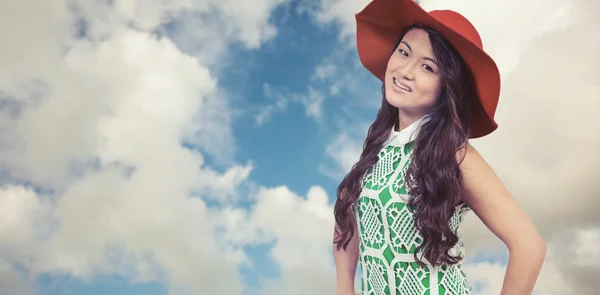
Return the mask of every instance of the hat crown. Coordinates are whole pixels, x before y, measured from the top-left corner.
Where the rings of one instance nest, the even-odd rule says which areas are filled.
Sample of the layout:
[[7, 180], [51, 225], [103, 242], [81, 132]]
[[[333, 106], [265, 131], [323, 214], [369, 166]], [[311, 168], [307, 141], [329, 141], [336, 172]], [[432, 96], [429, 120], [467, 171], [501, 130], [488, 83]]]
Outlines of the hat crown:
[[429, 12], [430, 16], [462, 36], [475, 45], [480, 49], [483, 50], [482, 40], [478, 32], [472, 23], [466, 18], [462, 15], [457, 12], [450, 10], [435, 10]]

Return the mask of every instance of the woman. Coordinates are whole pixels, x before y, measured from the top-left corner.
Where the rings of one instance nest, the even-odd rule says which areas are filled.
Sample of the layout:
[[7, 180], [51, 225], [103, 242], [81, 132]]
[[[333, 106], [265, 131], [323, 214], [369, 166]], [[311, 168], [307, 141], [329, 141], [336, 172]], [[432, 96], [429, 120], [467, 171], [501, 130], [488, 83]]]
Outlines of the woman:
[[478, 33], [469, 21], [454, 11], [424, 11], [413, 0], [374, 0], [357, 15], [357, 46], [362, 64], [383, 82], [382, 106], [369, 130], [360, 159], [339, 185], [335, 211], [334, 256], [336, 264], [338, 294], [354, 294], [354, 275], [359, 260], [362, 277], [362, 294], [418, 295], [471, 294], [473, 289], [461, 267], [465, 249], [458, 231], [465, 213], [472, 210], [494, 234], [506, 244], [510, 254], [501, 295], [531, 294], [546, 254], [546, 245], [540, 234], [479, 153], [469, 145], [468, 139], [485, 136], [497, 128], [494, 117], [500, 90], [500, 75], [495, 63], [483, 50]]

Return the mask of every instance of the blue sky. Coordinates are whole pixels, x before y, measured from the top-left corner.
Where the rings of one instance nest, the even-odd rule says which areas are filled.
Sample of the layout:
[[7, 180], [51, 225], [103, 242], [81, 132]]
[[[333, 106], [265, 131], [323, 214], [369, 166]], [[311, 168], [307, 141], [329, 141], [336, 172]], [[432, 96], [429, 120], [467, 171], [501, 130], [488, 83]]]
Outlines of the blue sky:
[[[236, 159], [241, 162], [252, 160], [255, 164], [252, 179], [266, 186], [288, 185], [293, 191], [304, 192], [313, 184], [324, 185], [331, 194], [338, 179], [329, 179], [317, 171], [320, 163], [334, 165], [324, 152], [326, 146], [341, 127], [336, 124], [337, 120], [348, 119], [343, 112], [345, 102], [359, 99], [359, 94], [345, 91], [335, 96], [329, 95], [329, 81], [315, 81], [315, 68], [324, 62], [335, 48], [338, 33], [335, 28], [319, 28], [305, 15], [292, 14], [280, 27], [278, 36], [266, 44], [263, 50], [251, 52], [235, 50], [231, 56], [240, 56], [241, 61], [247, 58], [254, 64], [247, 67], [241, 62], [243, 72], [239, 76], [234, 72], [230, 75], [228, 71], [222, 75], [228, 80], [223, 82], [224, 88], [229, 89], [235, 98], [233, 103], [243, 108], [248, 105], [247, 113], [234, 123], [234, 133], [240, 147]], [[275, 112], [266, 123], [258, 127], [254, 115], [256, 110], [262, 106], [273, 104], [275, 98], [265, 92], [265, 84], [273, 92], [288, 95], [309, 96], [309, 87], [324, 97], [320, 118], [306, 117], [304, 105], [292, 101], [284, 110]], [[365, 109], [356, 120], [363, 120], [375, 114], [376, 108]], [[371, 92], [377, 94], [376, 82], [371, 78]], [[344, 56], [354, 53], [339, 50], [338, 54]], [[350, 67], [342, 67], [341, 71], [356, 72]], [[243, 81], [241, 87], [237, 87], [239, 81]], [[349, 58], [349, 63], [356, 61]]]
[[[81, 294], [208, 294], [215, 295], [334, 294], [335, 272], [330, 246], [333, 221], [332, 210], [338, 183], [357, 158], [368, 127], [381, 104], [380, 83], [360, 65], [354, 44], [354, 15], [369, 1], [350, 0], [288, 1], [279, 0], [183, 1], [111, 1], [103, 2], [26, 0], [13, 5], [0, 4], [0, 34], [6, 42], [0, 48], [0, 288], [0, 294], [54, 295]], [[599, 44], [575, 32], [600, 24], [589, 8], [599, 5], [592, 0], [536, 0], [527, 4], [497, 2], [420, 0], [425, 9], [455, 9], [479, 27], [484, 45], [500, 66], [504, 85], [496, 119], [501, 126], [492, 136], [472, 141], [531, 217], [549, 243], [549, 254], [537, 287], [539, 294], [586, 294], [595, 283], [585, 275], [599, 273], [600, 253], [592, 246], [600, 242], [596, 204], [600, 140], [586, 135], [600, 133], [597, 68]], [[466, 271], [479, 294], [499, 294], [508, 257], [505, 246], [471, 213], [463, 228], [468, 254]], [[565, 44], [577, 44], [580, 54], [554, 58], [569, 50]], [[560, 154], [563, 158], [551, 167], [539, 164]], [[548, 64], [561, 73], [580, 73], [569, 77], [551, 74]], [[575, 249], [575, 256], [568, 262], [559, 254]], [[556, 112], [575, 119], [556, 122]], [[562, 83], [571, 90], [547, 88]], [[514, 26], [497, 26], [510, 19]]]

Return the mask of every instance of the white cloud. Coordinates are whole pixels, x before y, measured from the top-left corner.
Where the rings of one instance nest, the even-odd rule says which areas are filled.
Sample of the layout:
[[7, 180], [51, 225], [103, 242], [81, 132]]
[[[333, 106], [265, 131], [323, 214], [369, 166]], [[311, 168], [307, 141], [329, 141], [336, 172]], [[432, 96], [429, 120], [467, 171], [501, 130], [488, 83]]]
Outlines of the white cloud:
[[[501, 264], [486, 262], [479, 262], [481, 263], [465, 264], [464, 269], [465, 272], [471, 285], [476, 286], [474, 294], [483, 295], [500, 294], [502, 289], [503, 280], [506, 268], [506, 266]], [[476, 289], [481, 285], [483, 290]]]
[[[0, 48], [0, 88], [4, 107], [0, 110], [1, 134], [0, 167], [11, 177], [2, 179], [0, 195], [0, 274], [2, 278], [0, 291], [32, 292], [20, 287], [33, 281], [23, 281], [9, 263], [16, 263], [24, 267], [34, 281], [38, 274], [69, 274], [76, 278], [88, 278], [101, 274], [121, 274], [138, 281], [159, 280], [166, 282], [171, 289], [214, 294], [240, 294], [243, 287], [237, 268], [248, 261], [240, 246], [256, 237], [237, 238], [234, 244], [225, 244], [227, 236], [216, 233], [224, 228], [233, 235], [240, 232], [238, 227], [224, 227], [216, 217], [227, 217], [234, 224], [244, 215], [238, 211], [206, 207], [206, 198], [236, 199], [235, 191], [247, 178], [253, 166], [232, 164], [222, 174], [207, 167], [201, 152], [182, 147], [181, 140], [195, 143], [208, 154], [228, 156], [234, 149], [226, 93], [216, 88], [215, 64], [206, 64], [206, 52], [198, 57], [186, 55], [168, 38], [156, 38], [149, 32], [187, 12], [202, 21], [185, 23], [183, 27], [224, 24], [225, 35], [207, 35], [202, 42], [216, 41], [204, 49], [211, 49], [217, 59], [225, 54], [227, 44], [238, 41], [250, 48], [255, 48], [275, 34], [276, 30], [268, 21], [270, 13], [281, 1], [171, 1], [54, 2], [40, 1], [21, 1], [0, 3], [2, 41]], [[73, 36], [81, 28], [85, 29], [85, 40]], [[84, 19], [85, 27], [75, 27], [76, 21]], [[189, 197], [192, 192], [201, 193], [201, 198]], [[37, 189], [20, 186], [25, 181]]]
[[236, 188], [240, 187], [247, 179], [253, 167], [250, 163], [245, 166], [236, 165], [229, 168], [221, 174], [211, 170], [203, 170], [202, 172], [201, 180], [197, 181], [195, 187], [199, 190], [196, 192], [207, 197], [207, 199], [214, 198], [218, 198], [219, 202], [225, 205], [225, 203], [238, 201], [242, 198], [236, 195]]
[[352, 167], [358, 160], [362, 151], [362, 146], [359, 142], [352, 140], [346, 132], [344, 132], [336, 136], [333, 142], [326, 146], [326, 155], [339, 165], [330, 166], [332, 165], [321, 165], [319, 170], [323, 173], [334, 179], [341, 179], [350, 171]]
[[575, 240], [568, 250], [575, 255], [575, 259], [574, 263], [581, 266], [590, 267], [600, 268], [600, 248], [596, 247], [600, 244], [600, 228], [592, 228], [583, 230], [577, 234]]
[[302, 102], [306, 109], [306, 115], [315, 119], [319, 120], [322, 116], [322, 106], [324, 98], [324, 95], [319, 92], [311, 87], [309, 87], [307, 95], [302, 97]]
[[[51, 215], [51, 201], [47, 199], [39, 199], [34, 191], [17, 186], [5, 187], [0, 189], [0, 198], [2, 206], [0, 206], [0, 242], [0, 253], [10, 253], [10, 257], [17, 259], [27, 260], [33, 252], [41, 247], [41, 243], [37, 241], [37, 237], [45, 235], [53, 227]], [[6, 262], [9, 257], [0, 257], [0, 261]], [[2, 267], [5, 271], [11, 268], [8, 264]]]
[[300, 197], [284, 186], [271, 189], [262, 188], [257, 195], [257, 203], [252, 209], [251, 221], [275, 242], [271, 254], [281, 273], [281, 277], [275, 280], [268, 280], [257, 294], [331, 294], [335, 292], [335, 274], [331, 255], [332, 251], [333, 227], [334, 222], [332, 213], [333, 209], [324, 190], [319, 187], [312, 187], [308, 192], [306, 198]]
[[3, 292], [3, 294], [11, 294], [18, 295], [31, 294], [32, 292], [28, 282], [18, 275], [20, 274], [12, 267], [8, 261], [4, 260], [0, 260], [0, 292]]
[[[547, 255], [533, 294], [548, 295], [571, 294], [591, 295], [596, 293], [600, 285], [596, 279], [600, 273], [600, 256], [595, 247], [600, 240], [600, 229], [596, 227], [571, 230], [555, 235], [550, 240]], [[471, 284], [483, 286], [483, 290], [479, 290], [476, 294], [483, 295], [501, 293], [506, 266], [498, 263], [478, 262], [465, 264], [465, 271]], [[584, 260], [578, 260], [582, 254], [586, 256]]]
[[297, 94], [288, 93], [290, 92], [285, 89], [283, 91], [279, 91], [273, 88], [270, 84], [264, 83], [263, 86], [263, 91], [265, 98], [272, 101], [272, 103], [262, 106], [257, 113], [255, 117], [256, 125], [261, 126], [268, 122], [275, 113], [284, 111], [287, 107], [290, 101], [297, 100]]
[[[472, 22], [479, 32], [486, 50], [495, 60], [503, 74], [511, 72], [521, 61], [521, 57], [531, 39], [550, 30], [563, 29], [574, 17], [573, 13], [564, 13], [566, 8], [581, 0], [552, 0], [548, 1], [536, 0], [524, 3], [513, 0], [506, 2], [499, 1], [485, 2], [469, 0], [451, 1], [425, 0], [420, 2], [425, 10], [444, 9], [454, 10], [462, 14]], [[561, 12], [563, 16], [559, 17]]]
[[[83, 17], [90, 21], [89, 28], [92, 36], [98, 37], [111, 33], [115, 26], [119, 26], [126, 21], [136, 28], [145, 31], [152, 31], [166, 22], [184, 20], [184, 25], [194, 25], [203, 34], [193, 34], [193, 36], [201, 37], [203, 41], [211, 40], [218, 41], [222, 44], [233, 41], [238, 41], [249, 48], [257, 48], [265, 41], [274, 37], [277, 32], [276, 28], [268, 21], [273, 10], [286, 0], [260, 0], [250, 3], [246, 1], [232, 0], [219, 1], [215, 0], [176, 0], [172, 1], [154, 0], [118, 0], [110, 2], [97, 2], [93, 3], [76, 0], [73, 6]], [[219, 25], [221, 35], [208, 34], [209, 40], [205, 37], [209, 30], [217, 27]], [[198, 22], [191, 20], [195, 18]]]
[[331, 77], [335, 74], [337, 69], [335, 65], [333, 64], [322, 64], [318, 66], [317, 66], [315, 70], [314, 78], [322, 80], [324, 80]]
[[[217, 248], [213, 239], [211, 220], [207, 217], [206, 206], [200, 198], [189, 198], [189, 192], [212, 175], [213, 182], [203, 184], [223, 193], [226, 184], [234, 185], [247, 176], [248, 167], [232, 168], [229, 173], [218, 175], [204, 166], [202, 156], [180, 146], [182, 130], [194, 117], [194, 110], [203, 107], [203, 93], [209, 93], [215, 86], [207, 71], [192, 58], [182, 54], [166, 39], [158, 41], [144, 33], [122, 30], [98, 45], [82, 42], [73, 47], [64, 60], [69, 69], [85, 85], [77, 97], [58, 90], [67, 88], [73, 81], [61, 80], [50, 85], [53, 95], [37, 108], [26, 111], [16, 124], [18, 133], [31, 148], [13, 153], [5, 161], [26, 171], [20, 177], [38, 182], [52, 177], [58, 181], [42, 183], [58, 189], [50, 218], [43, 220], [56, 222], [58, 227], [46, 239], [42, 249], [40, 236], [32, 235], [18, 244], [34, 245], [29, 253], [34, 259], [22, 260], [35, 272], [65, 272], [77, 277], [120, 272], [118, 260], [130, 262], [133, 277], [141, 279], [158, 279], [159, 270], [164, 272], [166, 280], [176, 286], [187, 286], [194, 290], [220, 294], [239, 294], [242, 283], [236, 275], [236, 261], [231, 259], [230, 249]], [[90, 168], [78, 179], [73, 179], [68, 168], [70, 160], [80, 152], [82, 156], [97, 157], [97, 168]], [[17, 210], [5, 200], [11, 194], [5, 193], [2, 202], [9, 211]], [[131, 176], [127, 176], [123, 168], [115, 163], [135, 169]], [[16, 211], [24, 213], [22, 227], [29, 227], [26, 211]], [[101, 114], [85, 113], [88, 109], [105, 111]], [[228, 277], [230, 284], [221, 284], [218, 279]], [[116, 254], [106, 249], [119, 249]]]
[[317, 2], [311, 1], [303, 1], [299, 9], [300, 12], [306, 12], [313, 16], [315, 21], [320, 25], [325, 26], [334, 23], [339, 26], [340, 36], [348, 42], [355, 40], [351, 37], [355, 32], [355, 19], [354, 15], [365, 7], [371, 0], [321, 0]]
[[263, 105], [257, 110], [254, 118], [257, 125], [261, 126], [267, 123], [275, 113], [286, 111], [290, 103], [301, 104], [305, 109], [305, 113], [307, 117], [319, 121], [322, 119], [323, 102], [325, 98], [321, 92], [309, 86], [306, 94], [293, 93], [285, 87], [281, 89], [274, 88], [268, 84], [263, 84], [263, 92], [266, 98], [272, 101], [271, 103]]

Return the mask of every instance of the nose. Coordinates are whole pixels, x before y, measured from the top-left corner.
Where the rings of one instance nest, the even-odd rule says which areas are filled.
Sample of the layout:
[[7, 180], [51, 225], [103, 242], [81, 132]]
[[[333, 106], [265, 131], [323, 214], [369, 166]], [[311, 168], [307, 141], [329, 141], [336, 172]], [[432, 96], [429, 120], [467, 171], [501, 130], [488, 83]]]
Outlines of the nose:
[[417, 64], [417, 60], [413, 59], [411, 59], [404, 64], [398, 68], [398, 72], [402, 77], [403, 78], [409, 80], [413, 80], [415, 76], [414, 71]]

